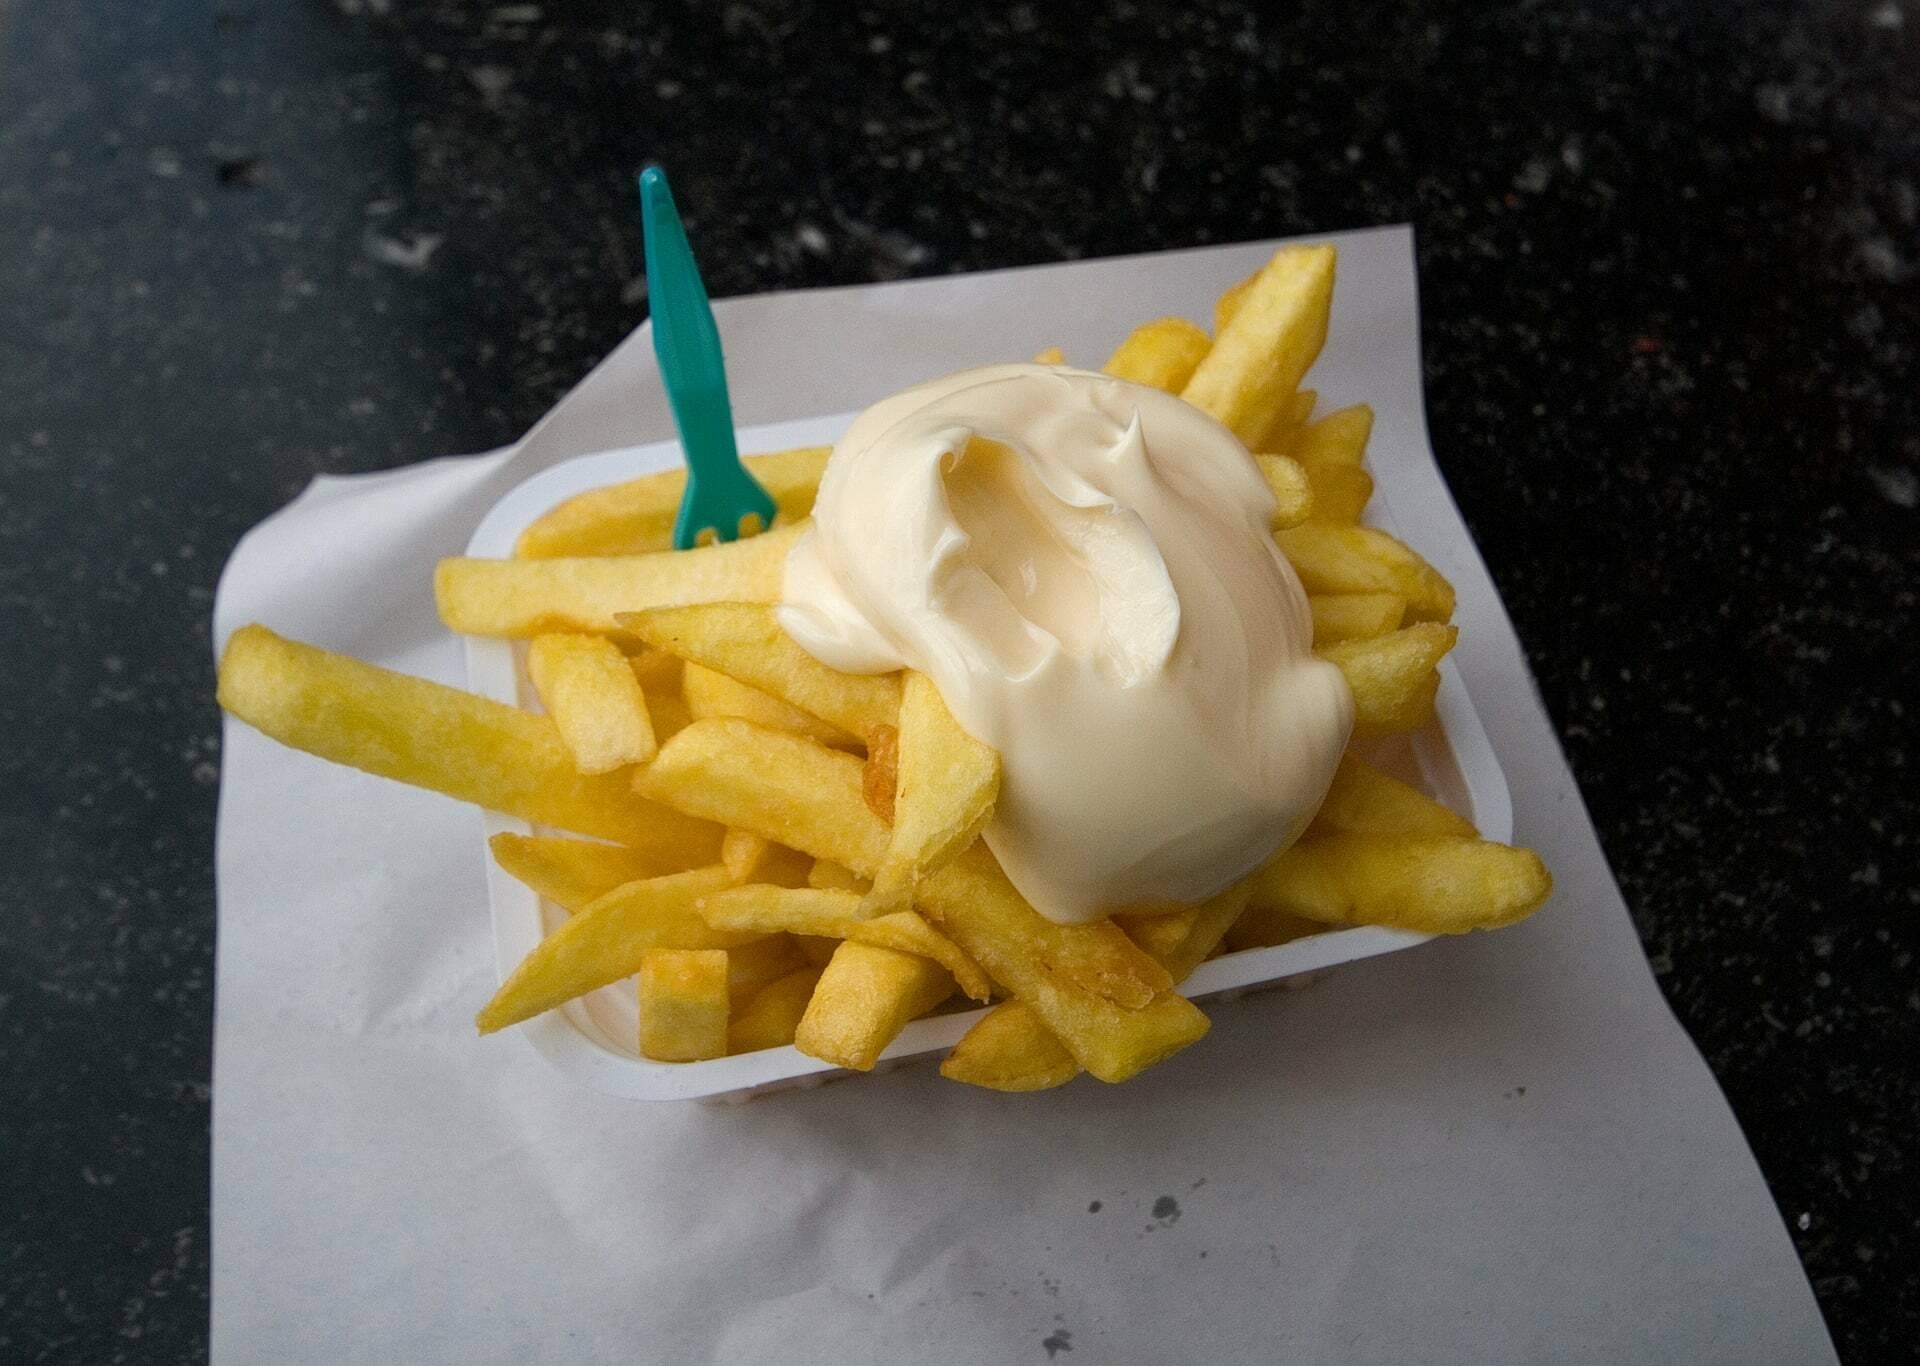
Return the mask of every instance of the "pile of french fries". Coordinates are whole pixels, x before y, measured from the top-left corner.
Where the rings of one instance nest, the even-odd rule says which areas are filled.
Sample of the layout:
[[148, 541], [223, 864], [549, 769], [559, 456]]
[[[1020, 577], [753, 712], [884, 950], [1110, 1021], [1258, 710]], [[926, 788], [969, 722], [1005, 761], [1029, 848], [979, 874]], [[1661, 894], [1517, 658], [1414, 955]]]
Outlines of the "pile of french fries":
[[[967, 1002], [994, 1003], [942, 1062], [944, 1076], [1000, 1090], [1048, 1089], [1081, 1073], [1118, 1083], [1200, 1039], [1209, 1022], [1176, 988], [1205, 959], [1355, 924], [1447, 933], [1511, 924], [1543, 904], [1551, 879], [1533, 852], [1484, 841], [1454, 812], [1348, 753], [1308, 832], [1253, 875], [1202, 904], [1065, 926], [1045, 919], [1020, 897], [978, 835], [995, 807], [999, 756], [963, 731], [924, 675], [848, 676], [817, 662], [783, 632], [776, 617], [785, 557], [808, 514], [829, 451], [815, 447], [750, 458], [781, 510], [775, 527], [747, 540], [669, 551], [684, 473], [657, 474], [587, 493], [553, 509], [524, 531], [512, 560], [445, 560], [434, 585], [442, 618], [455, 632], [525, 641], [527, 672], [544, 712], [517, 708], [357, 662], [249, 626], [233, 635], [220, 666], [220, 704], [275, 739], [332, 760], [477, 803], [555, 833], [495, 836], [492, 857], [566, 915], [477, 1016], [488, 1034], [623, 980], [637, 983], [640, 1055], [679, 1063], [786, 1045], [846, 1069], [869, 1070], [908, 1021]], [[1373, 485], [1363, 463], [1372, 414], [1362, 405], [1315, 417], [1315, 394], [1299, 386], [1325, 340], [1335, 275], [1332, 248], [1286, 249], [1218, 301], [1212, 333], [1176, 318], [1140, 326], [1106, 362], [1106, 373], [1180, 394], [1233, 430], [1255, 455], [1277, 501], [1272, 532], [1310, 595], [1315, 651], [1341, 668], [1354, 693], [1357, 741], [1415, 730], [1432, 722], [1438, 663], [1455, 643], [1452, 586], [1409, 546], [1359, 522]]]

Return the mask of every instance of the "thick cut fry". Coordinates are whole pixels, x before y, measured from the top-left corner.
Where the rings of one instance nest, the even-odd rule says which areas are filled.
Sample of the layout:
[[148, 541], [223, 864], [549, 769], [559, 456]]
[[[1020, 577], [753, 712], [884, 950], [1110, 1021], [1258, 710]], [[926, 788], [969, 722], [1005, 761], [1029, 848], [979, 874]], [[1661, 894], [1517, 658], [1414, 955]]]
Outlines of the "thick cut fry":
[[[515, 552], [520, 559], [630, 555], [671, 550], [673, 527], [685, 486], [685, 469], [676, 469], [585, 492], [560, 504], [532, 523], [520, 536]], [[745, 464], [778, 504], [777, 522], [782, 525], [802, 520], [810, 514], [818, 483], [830, 452], [830, 447], [811, 447], [746, 457]]]
[[1281, 419], [1282, 426], [1288, 430], [1303, 426], [1309, 421], [1317, 403], [1317, 391], [1310, 389], [1301, 389], [1296, 391], [1286, 406]]
[[985, 848], [978, 842], [923, 880], [916, 901], [957, 944], [1034, 1011], [1087, 1071], [1105, 1082], [1122, 1081], [1204, 1036], [1209, 1024], [1204, 1014], [1173, 992], [1166, 971], [1138, 949], [1109, 921], [1060, 926], [1045, 919], [1021, 898]]
[[1270, 454], [1257, 454], [1255, 459], [1275, 499], [1276, 507], [1268, 525], [1275, 531], [1300, 524], [1313, 517], [1316, 497], [1307, 473], [1298, 463], [1286, 456]]
[[[572, 913], [619, 886], [672, 871], [651, 855], [630, 848], [560, 837], [528, 837], [504, 831], [491, 837], [488, 844], [496, 862], [507, 872], [551, 902]], [[711, 852], [695, 864], [711, 863]]]
[[658, 749], [642, 688], [625, 656], [605, 637], [570, 634], [547, 634], [534, 638], [528, 650], [528, 670], [535, 689], [582, 773], [599, 774], [649, 760]]
[[1037, 353], [1033, 358], [1034, 364], [1051, 365], [1066, 365], [1064, 353], [1058, 345], [1046, 347]]
[[625, 843], [671, 863], [682, 851], [719, 838], [715, 828], [634, 796], [625, 775], [580, 775], [549, 718], [282, 638], [262, 626], [248, 626], [232, 635], [219, 668], [219, 705], [280, 743], [374, 774], [426, 788], [539, 824]]
[[1205, 331], [1184, 319], [1168, 317], [1146, 323], [1135, 329], [1116, 350], [1102, 368], [1109, 376], [1180, 394], [1213, 344]]
[[1295, 457], [1311, 492], [1312, 504], [1307, 521], [1341, 525], [1356, 525], [1372, 496], [1374, 484], [1371, 474], [1359, 466]]
[[940, 1074], [952, 1080], [999, 1091], [1022, 1092], [1049, 1089], [1073, 1080], [1082, 1069], [1029, 1005], [1014, 999], [994, 1007], [970, 1028], [940, 1064]]
[[1445, 621], [1453, 615], [1456, 594], [1448, 581], [1416, 552], [1386, 532], [1367, 527], [1309, 524], [1276, 532], [1275, 537], [1309, 593], [1392, 593], [1406, 598], [1411, 619]]
[[842, 1067], [860, 1071], [871, 1070], [886, 1047], [907, 1023], [935, 1007], [952, 995], [954, 984], [949, 972], [924, 957], [849, 941], [841, 945], [822, 973], [793, 1040], [799, 1051]]
[[[1038, 1090], [1063, 1084], [1077, 1074], [1080, 1067], [1034, 1012], [1018, 1000], [998, 1006], [961, 1040], [949, 1056], [955, 1070], [942, 1066], [943, 1076], [999, 1090]], [[1246, 911], [1251, 883], [1244, 881], [1201, 904], [1170, 913], [1128, 916], [1117, 920], [1135, 942], [1161, 965], [1175, 984], [1184, 981], [1198, 965], [1212, 955]]]
[[1335, 273], [1335, 252], [1331, 246], [1281, 249], [1231, 309], [1231, 317], [1181, 393], [1186, 399], [1232, 429], [1251, 449], [1286, 416], [1289, 402], [1325, 341]]
[[767, 693], [864, 739], [875, 726], [893, 724], [898, 710], [901, 684], [897, 674], [855, 675], [842, 673], [817, 661], [786, 634], [771, 607], [748, 601], [715, 601], [704, 604], [621, 615], [620, 624], [645, 641]]
[[878, 867], [889, 841], [888, 827], [867, 808], [862, 793], [862, 760], [802, 738], [729, 717], [696, 721], [666, 743], [654, 761], [636, 775], [636, 786], [655, 801], [680, 811], [751, 832], [868, 876]]
[[823, 968], [843, 941], [829, 937], [808, 935], [793, 935], [792, 938], [806, 960], [813, 966]]
[[647, 952], [656, 948], [727, 948], [760, 937], [711, 930], [695, 911], [699, 900], [728, 886], [725, 869], [713, 867], [626, 884], [591, 902], [554, 930], [523, 960], [476, 1019], [482, 1035], [515, 1024], [636, 973]]
[[871, 899], [878, 906], [905, 904], [921, 877], [974, 839], [989, 818], [998, 794], [1001, 764], [997, 752], [968, 734], [953, 717], [932, 681], [918, 672], [907, 673], [899, 716], [897, 779], [892, 798], [892, 833], [888, 850], [874, 878]]
[[854, 893], [748, 885], [707, 899], [699, 912], [715, 929], [744, 932], [804, 934], [863, 943], [927, 957], [947, 968], [964, 993], [975, 1000], [986, 1001], [992, 994], [992, 981], [978, 964], [911, 910], [873, 916]]
[[798, 887], [807, 885], [814, 861], [807, 856], [748, 831], [735, 829], [726, 831], [720, 845], [720, 860], [735, 884], [760, 883], [784, 887]]
[[717, 716], [741, 717], [767, 727], [789, 731], [829, 745], [850, 746], [857, 743], [855, 737], [785, 701], [740, 682], [724, 673], [695, 664], [686, 664], [682, 691], [691, 720]]
[[899, 731], [893, 724], [874, 727], [868, 735], [867, 753], [862, 774], [864, 800], [870, 811], [891, 827], [895, 818], [895, 802], [898, 783]]
[[1369, 405], [1359, 404], [1340, 409], [1303, 426], [1291, 439], [1286, 449], [1288, 454], [1304, 462], [1358, 467], [1363, 461], [1375, 416]]
[[728, 954], [723, 950], [656, 949], [646, 954], [638, 971], [639, 1050], [643, 1056], [659, 1061], [692, 1062], [726, 1055], [728, 1038]]
[[728, 1051], [734, 1054], [790, 1045], [821, 975], [821, 965], [806, 965], [798, 968], [761, 988], [736, 1014], [728, 1029]]
[[727, 950], [727, 989], [731, 1008], [737, 1012], [762, 989], [773, 981], [807, 965], [805, 958], [789, 935], [773, 934]]
[[1521, 920], [1545, 903], [1553, 884], [1544, 864], [1533, 851], [1460, 837], [1411, 837], [1312, 832], [1255, 876], [1252, 903], [1329, 924], [1372, 925], [1436, 934], [1500, 927]]
[[1316, 646], [1383, 635], [1400, 627], [1405, 616], [1406, 600], [1395, 594], [1323, 594], [1309, 596], [1309, 606], [1312, 614], [1313, 642]]
[[869, 880], [860, 877], [842, 865], [826, 860], [815, 860], [807, 876], [807, 886], [821, 890], [851, 891], [864, 895], [871, 885]]
[[1349, 754], [1343, 757], [1328, 792], [1313, 821], [1318, 829], [1377, 835], [1476, 837], [1474, 827], [1468, 820], [1413, 787], [1374, 768]]
[[1423, 622], [1371, 639], [1344, 642], [1322, 647], [1315, 653], [1340, 667], [1353, 696], [1355, 710], [1354, 737], [1362, 739], [1415, 730], [1431, 721], [1439, 682], [1436, 666], [1455, 643], [1459, 631], [1451, 625]]
[[704, 602], [774, 603], [779, 599], [785, 559], [801, 529], [796, 525], [730, 543], [708, 545], [692, 550], [622, 556], [528, 560], [446, 559], [435, 570], [435, 592], [441, 618], [450, 629], [463, 634], [499, 637], [529, 637], [552, 631], [616, 634], [618, 613]]

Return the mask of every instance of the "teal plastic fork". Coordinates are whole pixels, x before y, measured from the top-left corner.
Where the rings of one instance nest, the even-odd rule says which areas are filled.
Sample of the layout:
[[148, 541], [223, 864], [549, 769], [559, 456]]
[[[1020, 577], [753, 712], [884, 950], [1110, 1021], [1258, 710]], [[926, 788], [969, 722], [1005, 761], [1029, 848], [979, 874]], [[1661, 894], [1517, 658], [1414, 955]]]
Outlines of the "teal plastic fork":
[[[720, 338], [709, 300], [663, 169], [649, 165], [639, 178], [646, 275], [651, 310], [653, 345], [681, 441], [688, 474], [672, 537], [675, 550], [692, 549], [709, 530], [718, 541], [731, 541], [771, 525], [777, 509], [773, 499], [742, 465], [737, 449]], [[748, 518], [758, 517], [758, 526], [747, 530]]]

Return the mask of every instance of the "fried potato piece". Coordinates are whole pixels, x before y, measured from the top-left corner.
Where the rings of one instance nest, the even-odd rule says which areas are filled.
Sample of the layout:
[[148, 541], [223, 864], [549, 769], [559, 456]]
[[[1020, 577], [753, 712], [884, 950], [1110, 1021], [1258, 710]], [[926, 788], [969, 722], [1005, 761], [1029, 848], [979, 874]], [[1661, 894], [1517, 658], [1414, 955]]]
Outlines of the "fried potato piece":
[[816, 859], [807, 875], [807, 886], [821, 890], [851, 891], [864, 895], [871, 885], [870, 881], [859, 876], [843, 866], [828, 860]]
[[808, 856], [766, 839], [749, 831], [733, 829], [725, 832], [720, 847], [720, 860], [735, 884], [761, 883], [783, 887], [799, 887], [807, 885], [814, 861]]
[[823, 968], [843, 941], [830, 937], [807, 935], [792, 935], [791, 937], [801, 952], [803, 957], [813, 966]]
[[571, 634], [548, 634], [533, 638], [528, 651], [528, 673], [543, 704], [582, 773], [601, 774], [651, 759], [658, 748], [643, 691], [626, 657], [605, 637]]
[[619, 624], [643, 640], [769, 694], [862, 739], [876, 726], [894, 724], [902, 685], [897, 674], [857, 675], [843, 673], [815, 660], [781, 628], [773, 608], [746, 601], [713, 601], [700, 604], [620, 615]]
[[696, 721], [664, 744], [655, 760], [637, 774], [634, 786], [660, 804], [754, 834], [868, 875], [879, 866], [890, 839], [888, 827], [867, 808], [862, 793], [862, 760], [802, 738], [729, 717]]
[[638, 970], [639, 1050], [643, 1056], [659, 1061], [692, 1062], [726, 1055], [728, 1036], [728, 954], [723, 950], [654, 949], [645, 955]]
[[863, 798], [869, 810], [891, 827], [895, 817], [895, 800], [898, 783], [899, 731], [894, 725], [883, 725], [874, 728], [868, 735], [867, 753], [862, 772]]
[[1122, 342], [1102, 368], [1107, 375], [1177, 394], [1181, 392], [1213, 345], [1205, 331], [1184, 319], [1168, 317], [1146, 323], [1138, 327]]
[[1552, 879], [1534, 851], [1463, 837], [1310, 833], [1254, 877], [1252, 903], [1329, 924], [1372, 925], [1437, 934], [1452, 934], [1513, 924], [1539, 908], [1551, 893]]
[[944, 968], [921, 956], [849, 941], [841, 945], [823, 971], [795, 1034], [794, 1045], [803, 1053], [851, 1070], [870, 1071], [883, 1051], [907, 1023], [944, 1002], [953, 993], [953, 978]]
[[1450, 625], [1423, 622], [1371, 639], [1342, 642], [1319, 648], [1314, 653], [1340, 667], [1352, 693], [1355, 707], [1354, 738], [1363, 739], [1415, 730], [1431, 721], [1439, 682], [1436, 666], [1457, 641], [1458, 629]]
[[1356, 525], [1372, 496], [1374, 485], [1373, 477], [1359, 465], [1349, 465], [1297, 456], [1296, 460], [1311, 492], [1312, 502], [1309, 516], [1302, 520], [1325, 524]]
[[855, 737], [785, 701], [740, 682], [724, 673], [695, 664], [686, 664], [682, 690], [690, 720], [716, 716], [737, 716], [767, 727], [789, 731], [829, 745], [850, 747], [858, 743]]
[[1400, 627], [1404, 618], [1407, 604], [1405, 598], [1392, 594], [1322, 594], [1308, 595], [1313, 627], [1313, 642], [1316, 646], [1383, 635]]
[[591, 902], [554, 930], [524, 959], [476, 1018], [482, 1035], [516, 1024], [637, 972], [647, 953], [656, 948], [727, 948], [760, 937], [712, 930], [695, 911], [698, 901], [728, 886], [725, 869], [713, 867], [628, 883]]
[[1406, 598], [1411, 619], [1442, 621], [1452, 618], [1456, 598], [1451, 584], [1421, 556], [1389, 533], [1368, 527], [1308, 524], [1276, 532], [1275, 537], [1309, 594], [1392, 593]]
[[[999, 1004], [961, 1039], [942, 1066], [943, 1076], [992, 1089], [1028, 1091], [1062, 1085], [1081, 1070], [1066, 1048], [1031, 1008], [1017, 1000]], [[1173, 912], [1117, 918], [1130, 936], [1164, 968], [1174, 983], [1180, 983], [1216, 949], [1248, 905], [1250, 886], [1245, 881], [1200, 904]]]
[[618, 634], [617, 613], [705, 602], [772, 603], [778, 601], [786, 557], [802, 528], [795, 525], [737, 541], [687, 550], [623, 556], [513, 560], [454, 558], [441, 561], [435, 572], [435, 593], [441, 619], [452, 631], [468, 635], [521, 638], [555, 631]]
[[771, 934], [754, 941], [727, 949], [727, 989], [731, 1009], [738, 1012], [768, 984], [807, 965], [805, 957], [789, 934]]
[[[554, 507], [524, 529], [514, 550], [522, 559], [631, 555], [671, 550], [674, 523], [685, 487], [685, 469], [673, 469], [585, 492]], [[800, 521], [809, 515], [831, 447], [809, 447], [745, 457], [745, 465], [778, 504], [777, 526]]]
[[1286, 449], [1288, 454], [1303, 462], [1358, 467], [1363, 460], [1374, 422], [1374, 415], [1370, 405], [1358, 404], [1337, 410], [1303, 426], [1293, 436]]
[[1066, 365], [1066, 359], [1061, 348], [1057, 345], [1047, 347], [1035, 354], [1033, 360], [1034, 364], [1051, 365]]
[[1262, 438], [1282, 421], [1298, 385], [1325, 342], [1335, 274], [1335, 251], [1331, 246], [1281, 248], [1238, 299], [1213, 346], [1182, 391], [1182, 396], [1223, 423], [1251, 448], [1262, 445]]
[[899, 715], [897, 778], [891, 797], [892, 834], [887, 851], [873, 880], [870, 902], [881, 907], [905, 905], [922, 877], [976, 837], [991, 815], [1000, 785], [999, 753], [967, 733], [951, 714], [934, 683], [922, 673], [907, 672]]
[[649, 709], [657, 743], [664, 744], [695, 720], [685, 699], [677, 692], [667, 694], [650, 696]]
[[999, 1091], [1028, 1092], [1054, 1088], [1074, 1079], [1080, 1072], [1079, 1064], [1026, 1003], [1012, 999], [992, 1008], [963, 1035], [939, 1066], [942, 1075], [952, 1080]]
[[655, 855], [669, 865], [684, 852], [719, 838], [715, 828], [636, 797], [624, 774], [584, 775], [577, 771], [551, 719], [418, 678], [413, 678], [278, 636], [262, 626], [248, 626], [231, 637], [219, 668], [218, 701], [228, 711], [277, 741], [328, 760], [428, 789], [539, 824], [612, 840]]
[[806, 964], [763, 986], [736, 1014], [728, 1028], [728, 1050], [731, 1055], [791, 1044], [821, 975], [821, 966]]
[[1258, 270], [1224, 291], [1216, 302], [1213, 313], [1213, 330], [1216, 337], [1225, 332], [1232, 321], [1241, 303], [1252, 289], [1261, 274]]
[[[572, 913], [619, 886], [676, 870], [662, 866], [654, 856], [631, 848], [561, 837], [525, 836], [503, 831], [491, 837], [488, 845], [495, 860], [505, 871], [551, 902]], [[694, 865], [711, 862], [711, 853]]]
[[1209, 1025], [1205, 1015], [1174, 992], [1166, 971], [1131, 943], [1111, 921], [1061, 926], [1047, 920], [1022, 899], [986, 849], [978, 842], [924, 879], [915, 900], [942, 931], [1033, 1010], [1086, 1070], [1103, 1081], [1120, 1082], [1204, 1036]]
[[1471, 822], [1429, 796], [1350, 755], [1343, 756], [1329, 790], [1313, 820], [1319, 829], [1376, 835], [1476, 837], [1476, 832]]
[[1271, 529], [1278, 530], [1298, 525], [1310, 519], [1314, 511], [1315, 496], [1307, 471], [1295, 461], [1284, 455], [1258, 454], [1255, 459], [1275, 499], [1276, 507], [1269, 523]]
[[746, 886], [707, 899], [699, 913], [716, 929], [745, 932], [789, 933], [847, 940], [919, 955], [934, 960], [947, 969], [967, 996], [985, 1002], [992, 994], [992, 981], [978, 964], [912, 910], [875, 915], [851, 892]]

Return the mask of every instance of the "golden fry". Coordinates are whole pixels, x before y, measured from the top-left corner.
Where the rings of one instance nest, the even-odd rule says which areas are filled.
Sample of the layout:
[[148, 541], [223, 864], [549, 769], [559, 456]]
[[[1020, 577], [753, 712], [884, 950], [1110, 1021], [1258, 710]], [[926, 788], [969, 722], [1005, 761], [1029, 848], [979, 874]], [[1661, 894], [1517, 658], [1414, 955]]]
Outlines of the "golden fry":
[[[515, 553], [520, 559], [631, 555], [671, 550], [673, 528], [685, 486], [685, 470], [678, 468], [585, 492], [556, 506], [527, 527], [519, 538]], [[777, 525], [799, 522], [810, 514], [817, 486], [831, 448], [810, 447], [744, 458], [748, 469], [777, 502]]]
[[770, 603], [778, 601], [786, 557], [801, 529], [796, 525], [730, 543], [707, 545], [694, 550], [621, 556], [527, 560], [446, 559], [436, 568], [435, 589], [441, 620], [453, 631], [470, 635], [519, 638], [559, 631], [618, 634], [617, 613], [716, 601]]
[[785, 730], [829, 745], [850, 746], [857, 743], [855, 737], [791, 704], [718, 671], [691, 662], [685, 666], [683, 692], [690, 719], [724, 716], [740, 717], [771, 728]]
[[626, 657], [604, 637], [570, 634], [552, 634], [536, 637], [529, 646], [528, 671], [535, 688], [581, 773], [604, 773], [649, 760], [658, 749], [643, 691]]
[[805, 855], [745, 830], [727, 830], [720, 845], [720, 861], [735, 884], [759, 883], [787, 887], [799, 887], [807, 884], [814, 861]]
[[728, 1053], [742, 1053], [791, 1044], [821, 975], [821, 966], [810, 965], [797, 968], [763, 987], [736, 1013], [728, 1029]]
[[1050, 1089], [1064, 1084], [1080, 1074], [1079, 1064], [1026, 1003], [1012, 999], [995, 1006], [968, 1030], [943, 1060], [939, 1071], [950, 1080], [1001, 1091], [1022, 1092]]
[[940, 1004], [953, 993], [952, 975], [926, 958], [850, 941], [841, 945], [822, 973], [795, 1034], [794, 1044], [802, 1053], [857, 1071], [870, 1071], [885, 1048], [909, 1022]]
[[639, 1050], [643, 1056], [659, 1061], [692, 1062], [726, 1055], [728, 1038], [728, 954], [723, 950], [656, 949], [646, 954], [638, 970]]
[[587, 905], [554, 930], [523, 960], [476, 1019], [483, 1035], [516, 1024], [637, 972], [647, 953], [656, 948], [726, 948], [759, 937], [714, 931], [695, 912], [698, 901], [728, 886], [725, 869], [713, 867], [626, 884]]
[[1297, 462], [1284, 455], [1258, 454], [1255, 458], [1277, 504], [1269, 524], [1273, 531], [1296, 526], [1310, 519], [1314, 515], [1316, 497], [1308, 472]]
[[1324, 344], [1334, 283], [1335, 253], [1331, 246], [1280, 249], [1239, 299], [1223, 329], [1181, 394], [1235, 432], [1252, 449], [1288, 414], [1291, 397]]
[[1312, 502], [1310, 515], [1303, 520], [1326, 524], [1357, 525], [1372, 495], [1375, 486], [1372, 476], [1358, 465], [1348, 465], [1301, 456], [1295, 458], [1311, 491]]
[[894, 725], [883, 725], [874, 728], [868, 735], [867, 753], [862, 772], [862, 797], [871, 812], [891, 827], [895, 817], [895, 801], [898, 783], [899, 731]]
[[1319, 656], [1340, 667], [1352, 693], [1355, 707], [1354, 737], [1362, 739], [1416, 730], [1432, 720], [1439, 681], [1436, 665], [1454, 645], [1459, 631], [1453, 626], [1423, 621], [1379, 637], [1338, 643], [1315, 650]]
[[275, 740], [340, 764], [429, 789], [538, 824], [621, 842], [672, 861], [677, 851], [699, 846], [711, 830], [717, 851], [718, 830], [634, 796], [625, 775], [581, 775], [550, 719], [421, 679], [409, 677], [278, 636], [260, 625], [235, 632], [220, 663], [218, 693], [220, 706]]
[[1327, 924], [1374, 925], [1442, 935], [1516, 923], [1540, 907], [1551, 893], [1552, 879], [1534, 851], [1462, 837], [1434, 836], [1418, 837], [1312, 832], [1255, 876], [1252, 902]]
[[1276, 532], [1275, 538], [1310, 594], [1391, 593], [1407, 598], [1409, 616], [1415, 620], [1448, 621], [1455, 608], [1454, 588], [1424, 558], [1389, 533], [1369, 527], [1308, 524]]
[[952, 716], [932, 681], [918, 672], [907, 673], [899, 715], [897, 780], [889, 794], [892, 831], [888, 850], [874, 878], [871, 898], [878, 906], [905, 905], [920, 878], [975, 838], [992, 813], [999, 789], [1000, 759], [996, 752], [967, 733]]
[[718, 601], [620, 615], [620, 625], [648, 643], [715, 670], [799, 708], [863, 740], [875, 726], [893, 724], [898, 710], [901, 683], [898, 675], [850, 675], [828, 667], [812, 657], [781, 628], [773, 608], [747, 601]]
[[1357, 467], [1363, 462], [1375, 415], [1369, 405], [1359, 404], [1340, 409], [1306, 425], [1293, 435], [1286, 449], [1295, 458], [1307, 463]]
[[1406, 599], [1395, 594], [1320, 594], [1308, 595], [1313, 627], [1313, 642], [1316, 647], [1349, 640], [1367, 639], [1386, 634], [1401, 627], [1406, 611]]
[[1471, 822], [1425, 794], [1348, 754], [1343, 757], [1329, 790], [1314, 819], [1315, 828], [1361, 834], [1384, 835], [1474, 837], [1476, 833]]
[[492, 836], [488, 845], [498, 865], [541, 896], [568, 911], [576, 911], [620, 885], [674, 871], [661, 865], [653, 856], [630, 848], [562, 837], [526, 836], [505, 832]]

